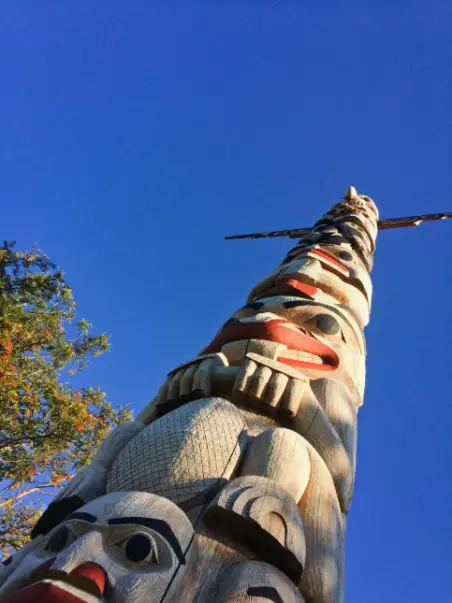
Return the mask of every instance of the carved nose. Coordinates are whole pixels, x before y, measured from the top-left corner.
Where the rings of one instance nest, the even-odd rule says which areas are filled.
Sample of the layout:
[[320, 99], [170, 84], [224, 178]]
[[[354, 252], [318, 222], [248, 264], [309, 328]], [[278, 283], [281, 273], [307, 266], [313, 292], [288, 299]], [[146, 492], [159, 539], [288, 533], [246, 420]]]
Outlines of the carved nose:
[[93, 562], [87, 562], [75, 568], [71, 573], [70, 571], [71, 576], [79, 576], [87, 579], [94, 583], [100, 592], [101, 595], [103, 595], [105, 590], [107, 579], [106, 574], [102, 567], [97, 564]]

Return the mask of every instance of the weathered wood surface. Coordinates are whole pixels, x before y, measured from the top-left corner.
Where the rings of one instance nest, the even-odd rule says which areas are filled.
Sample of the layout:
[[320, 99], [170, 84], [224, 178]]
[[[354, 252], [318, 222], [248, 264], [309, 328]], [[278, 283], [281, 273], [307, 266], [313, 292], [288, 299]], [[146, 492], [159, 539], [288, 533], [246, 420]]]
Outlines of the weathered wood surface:
[[[137, 420], [119, 428], [103, 444], [90, 465], [80, 472], [53, 502], [33, 529], [33, 541], [0, 570], [0, 603], [7, 594], [6, 603], [24, 603], [29, 592], [50, 603], [65, 601], [60, 589], [87, 602], [101, 588], [103, 599], [112, 603], [230, 602], [339, 603], [343, 602], [345, 525], [353, 490], [356, 461], [357, 412], [363, 401], [366, 350], [363, 329], [368, 322], [372, 295], [371, 272], [379, 212], [371, 200], [352, 189], [304, 235], [278, 268], [252, 289], [245, 305], [234, 313], [198, 356], [172, 369], [152, 401], [142, 410]], [[32, 581], [31, 591], [20, 590]], [[109, 586], [103, 593], [102, 580]]]

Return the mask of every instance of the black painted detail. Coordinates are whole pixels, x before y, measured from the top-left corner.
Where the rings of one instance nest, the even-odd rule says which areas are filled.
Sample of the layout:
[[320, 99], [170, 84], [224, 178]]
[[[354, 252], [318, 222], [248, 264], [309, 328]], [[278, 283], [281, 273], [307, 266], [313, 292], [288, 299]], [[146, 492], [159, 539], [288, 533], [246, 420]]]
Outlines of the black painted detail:
[[222, 326], [220, 330], [220, 332], [228, 325], [232, 323], [234, 323], [239, 322], [237, 318], [233, 317], [230, 317]]
[[281, 544], [274, 536], [259, 525], [255, 520], [240, 515], [232, 510], [215, 505], [209, 508], [202, 519], [209, 526], [250, 549], [260, 559], [275, 566], [283, 572], [297, 585], [302, 577], [303, 567], [293, 552]]
[[342, 243], [348, 243], [348, 240], [339, 234], [331, 234], [325, 233], [322, 237], [322, 241], [329, 244], [334, 245], [339, 245]]
[[166, 521], [154, 518], [140, 517], [119, 517], [107, 520], [109, 525], [135, 524], [147, 527], [157, 532], [169, 543], [181, 564], [185, 564], [185, 556], [178, 540], [173, 531]]
[[64, 549], [64, 548], [68, 542], [70, 534], [69, 529], [65, 526], [61, 526], [51, 537], [46, 547], [46, 549], [54, 553], [57, 553]]
[[356, 324], [349, 319], [345, 313], [340, 311], [340, 309], [344, 310], [349, 314], [353, 314], [352, 308], [344, 304], [339, 304], [335, 307], [321, 302], [300, 299], [282, 303], [284, 307], [289, 307], [306, 306], [314, 308], [324, 308], [330, 312], [335, 313], [339, 318], [341, 320], [345, 322], [355, 335], [357, 341], [361, 350], [365, 344], [365, 340], [362, 334], [362, 329]]
[[126, 541], [124, 545], [124, 551], [128, 560], [134, 563], [138, 563], [147, 560], [151, 557], [152, 559], [153, 547], [152, 542], [148, 536], [144, 534], [132, 534]]
[[65, 519], [70, 514], [85, 504], [81, 497], [76, 495], [54, 502], [49, 505], [44, 513], [40, 518], [31, 532], [30, 536], [33, 539], [41, 534], [45, 535]]
[[260, 302], [257, 301], [249, 303], [245, 306], [245, 308], [250, 309], [260, 309], [263, 305], [264, 307], [264, 302]]
[[353, 260], [353, 256], [350, 252], [345, 250], [341, 250], [338, 254], [338, 257], [343, 260], [346, 261], [351, 261]]
[[326, 216], [316, 222], [315, 226], [314, 224], [314, 229], [319, 230], [317, 229], [322, 229], [322, 230], [326, 227], [336, 226], [335, 225], [335, 220], [333, 215], [329, 217]]
[[304, 305], [306, 305], [306, 303], [305, 301], [297, 300], [289, 300], [291, 301], [286, 301], [282, 303], [282, 306], [286, 308], [292, 308]]
[[318, 328], [322, 333], [329, 335], [334, 335], [338, 333], [340, 329], [338, 321], [332, 316], [328, 314], [320, 314], [316, 316], [315, 322]]
[[91, 523], [95, 523], [98, 519], [93, 515], [89, 513], [85, 512], [75, 512], [70, 515], [67, 519], [68, 520], [76, 519], [85, 521]]
[[249, 587], [247, 590], [247, 595], [250, 597], [258, 597], [266, 599], [275, 603], [285, 603], [281, 597], [278, 592], [274, 587], [266, 586], [258, 586], [256, 587]]

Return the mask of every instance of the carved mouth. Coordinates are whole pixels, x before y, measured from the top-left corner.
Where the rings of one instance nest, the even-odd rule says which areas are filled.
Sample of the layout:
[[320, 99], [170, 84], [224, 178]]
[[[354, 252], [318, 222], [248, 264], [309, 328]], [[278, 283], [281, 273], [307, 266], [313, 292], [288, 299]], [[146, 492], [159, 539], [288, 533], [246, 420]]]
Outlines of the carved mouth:
[[259, 322], [242, 322], [238, 321], [227, 323], [214, 340], [203, 350], [203, 354], [220, 352], [223, 345], [240, 340], [258, 339], [284, 344], [288, 349], [286, 354], [277, 358], [279, 361], [297, 368], [312, 369], [324, 371], [335, 370], [339, 364], [339, 358], [335, 351], [315, 338], [306, 331], [302, 331], [289, 322], [283, 319], [275, 319]]
[[100, 603], [100, 599], [84, 591], [81, 591], [70, 585], [60, 582], [45, 580], [13, 592], [0, 599], [1, 603]]
[[85, 563], [70, 574], [57, 570], [36, 571], [31, 574], [28, 585], [11, 592], [0, 599], [0, 603], [100, 603], [106, 599], [102, 596], [105, 585], [105, 574], [99, 565], [92, 563]]

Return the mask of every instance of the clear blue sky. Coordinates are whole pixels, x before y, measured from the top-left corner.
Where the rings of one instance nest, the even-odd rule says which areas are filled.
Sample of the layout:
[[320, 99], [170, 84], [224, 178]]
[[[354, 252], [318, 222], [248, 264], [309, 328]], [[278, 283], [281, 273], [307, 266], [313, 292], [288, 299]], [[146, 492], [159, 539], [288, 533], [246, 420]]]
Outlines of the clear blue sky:
[[[112, 352], [94, 362], [82, 382], [99, 384], [116, 403], [131, 401], [137, 411], [152, 397], [170, 369], [191, 357], [208, 342], [228, 314], [241, 305], [252, 285], [278, 263], [291, 244], [287, 240], [224, 242], [224, 234], [308, 226], [352, 184], [375, 199], [383, 217], [452, 209], [452, 3], [446, 1], [253, 1], [207, 2], [100, 1], [64, 2], [3, 0], [0, 11], [1, 149], [2, 236], [28, 247], [35, 239], [63, 269], [76, 294], [81, 314], [112, 336]], [[360, 419], [357, 483], [349, 520], [346, 603], [452, 603], [451, 351], [452, 221], [380, 234], [374, 274], [375, 293], [372, 322], [368, 330], [368, 388]]]

